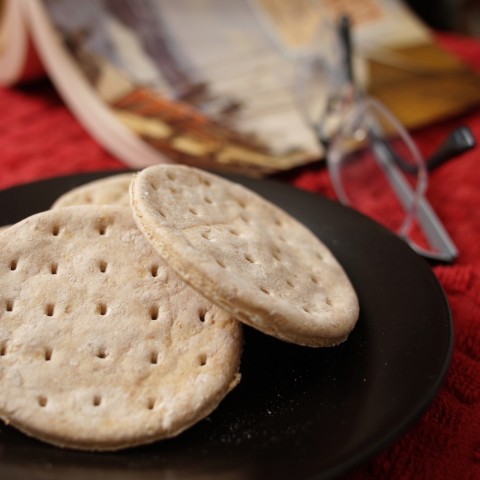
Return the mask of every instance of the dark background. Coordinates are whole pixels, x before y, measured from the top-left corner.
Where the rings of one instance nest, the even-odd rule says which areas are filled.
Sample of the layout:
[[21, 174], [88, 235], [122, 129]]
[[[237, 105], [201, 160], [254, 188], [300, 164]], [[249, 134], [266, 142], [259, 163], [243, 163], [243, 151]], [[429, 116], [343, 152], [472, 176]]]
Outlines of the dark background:
[[415, 13], [433, 28], [437, 30], [448, 31], [473, 36], [480, 36], [480, 0], [440, 0], [436, 1], [428, 0], [406, 0], [406, 2]]

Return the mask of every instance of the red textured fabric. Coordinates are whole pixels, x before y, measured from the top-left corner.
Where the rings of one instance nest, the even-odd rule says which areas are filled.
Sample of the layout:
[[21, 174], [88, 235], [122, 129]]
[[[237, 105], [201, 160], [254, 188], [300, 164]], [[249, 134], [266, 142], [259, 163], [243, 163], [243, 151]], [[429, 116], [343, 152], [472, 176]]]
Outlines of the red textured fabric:
[[122, 163], [109, 154], [88, 135], [64, 104], [48, 81], [13, 89], [0, 89], [0, 188], [4, 188], [17, 184], [60, 175], [104, 169], [127, 168]]
[[[480, 479], [480, 212], [480, 150], [476, 149], [439, 168], [431, 174], [428, 197], [460, 250], [459, 260], [452, 266], [435, 266], [434, 271], [446, 292], [453, 312], [456, 333], [453, 360], [447, 379], [438, 396], [420, 420], [396, 443], [347, 477], [353, 480], [380, 479]], [[15, 89], [0, 89], [0, 188], [58, 175], [88, 171], [123, 168], [123, 164], [99, 146], [85, 131], [71, 114], [48, 82]], [[465, 124], [469, 126], [480, 140], [480, 109], [462, 116], [415, 132], [414, 137], [425, 155], [430, 154], [453, 127]], [[438, 36], [439, 43], [461, 57], [480, 71], [480, 41], [442, 34]], [[301, 173], [293, 182], [296, 186], [330, 197], [334, 196], [327, 174], [324, 170]]]
[[[460, 255], [454, 265], [434, 267], [434, 271], [447, 294], [453, 315], [455, 328], [455, 338], [453, 359], [445, 384], [430, 407], [420, 420], [400, 440], [349, 476], [352, 480], [389, 479], [401, 480], [408, 479], [448, 480], [452, 479], [480, 479], [480, 211], [480, 150], [477, 148], [431, 172], [427, 196], [459, 249]], [[416, 131], [413, 136], [425, 157], [432, 153], [452, 129], [464, 124], [471, 128], [478, 142], [480, 142], [480, 108], [460, 117]], [[480, 71], [480, 41], [443, 34], [436, 37], [441, 45]], [[326, 172], [305, 172], [293, 181], [296, 186], [334, 198], [334, 193]]]

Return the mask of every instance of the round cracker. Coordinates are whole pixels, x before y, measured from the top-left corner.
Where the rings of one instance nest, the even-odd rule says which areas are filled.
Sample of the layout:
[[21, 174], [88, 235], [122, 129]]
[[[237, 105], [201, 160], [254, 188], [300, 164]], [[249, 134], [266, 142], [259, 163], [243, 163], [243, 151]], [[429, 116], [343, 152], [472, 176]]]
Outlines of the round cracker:
[[162, 166], [148, 167], [134, 177], [130, 190], [131, 204], [136, 223], [157, 250], [185, 281], [212, 301], [233, 314], [237, 319], [263, 332], [284, 340], [308, 346], [329, 346], [345, 341], [357, 321], [359, 309], [357, 296], [346, 274], [327, 247], [309, 230], [281, 209], [240, 185], [200, 170], [184, 166]]
[[55, 201], [51, 208], [58, 208], [77, 205], [110, 205], [129, 206], [129, 188], [133, 173], [123, 173], [110, 176], [89, 182], [66, 192]]
[[77, 206], [43, 212], [14, 225], [0, 236], [0, 418], [26, 433], [59, 446], [89, 450], [113, 450], [146, 443], [176, 435], [210, 413], [237, 382], [242, 340], [240, 324], [189, 287], [164, 263], [136, 227], [129, 209], [124, 207]]

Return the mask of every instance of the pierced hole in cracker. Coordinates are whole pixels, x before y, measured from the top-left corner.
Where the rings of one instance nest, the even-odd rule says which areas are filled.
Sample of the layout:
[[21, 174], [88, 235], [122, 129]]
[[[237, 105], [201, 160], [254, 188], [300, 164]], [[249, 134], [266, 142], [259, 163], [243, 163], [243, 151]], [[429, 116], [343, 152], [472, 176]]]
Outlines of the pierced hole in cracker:
[[204, 353], [203, 353], [198, 356], [198, 361], [200, 366], [205, 366], [207, 362], [207, 355]]
[[281, 261], [282, 259], [281, 251], [278, 249], [274, 249], [272, 253], [274, 259], [278, 261]]
[[204, 202], [210, 205], [214, 204], [213, 203], [213, 201], [209, 196], [205, 196], [204, 198]]
[[204, 323], [206, 319], [206, 314], [208, 313], [204, 310], [200, 310], [198, 313], [198, 315], [200, 322]]
[[99, 395], [95, 395], [93, 398], [92, 404], [96, 407], [101, 405], [102, 401], [102, 397]]
[[201, 237], [207, 240], [210, 240], [211, 236], [211, 232], [209, 229], [208, 231], [204, 231], [201, 235]]
[[1, 344], [0, 347], [0, 356], [5, 356], [7, 352], [7, 348], [6, 344]]
[[226, 266], [224, 262], [220, 259], [219, 260], [217, 257], [216, 262], [221, 268], [226, 268]]
[[38, 405], [41, 407], [46, 407], [48, 400], [46, 396], [40, 395], [42, 396], [38, 396], [37, 399]]
[[303, 306], [302, 309], [305, 313], [310, 313], [313, 311], [309, 308], [311, 307], [305, 306]]
[[100, 260], [98, 264], [99, 269], [101, 273], [105, 273], [108, 265], [106, 261], [102, 260]]
[[201, 183], [208, 187], [211, 186], [211, 183], [209, 179], [205, 178], [201, 177], [203, 178], [200, 178]]
[[153, 320], [158, 320], [159, 314], [159, 310], [158, 306], [152, 306], [150, 309], [150, 319]]
[[158, 270], [159, 266], [155, 264], [150, 267], [150, 272], [152, 277], [157, 277], [158, 273]]
[[194, 215], [198, 215], [198, 211], [195, 208], [191, 207], [190, 206], [189, 211], [190, 213]]
[[154, 409], [155, 403], [155, 399], [153, 398], [148, 398], [147, 401], [147, 409], [152, 410]]
[[249, 263], [254, 264], [255, 262], [254, 258], [250, 255], [249, 254], [245, 254], [244, 257]]
[[325, 303], [329, 306], [333, 306], [333, 303], [331, 299], [327, 297], [325, 301]]
[[58, 236], [60, 232], [60, 226], [58, 224], [54, 224], [52, 227], [51, 232], [53, 236]]
[[318, 279], [315, 275], [311, 275], [310, 278], [310, 279], [314, 284], [318, 284], [319, 280]]
[[101, 316], [106, 315], [107, 311], [107, 305], [104, 303], [99, 303], [97, 306], [97, 311]]
[[167, 178], [172, 181], [176, 180], [176, 176], [170, 171], [168, 171], [167, 174]]
[[103, 236], [107, 235], [108, 229], [113, 225], [114, 221], [114, 219], [110, 217], [106, 216], [104, 217], [102, 216], [98, 218], [97, 223], [97, 227], [98, 233], [102, 236]]
[[174, 195], [178, 193], [179, 191], [178, 189], [172, 186], [170, 186], [169, 189], [170, 193]]
[[101, 236], [105, 235], [107, 230], [107, 225], [105, 223], [101, 222], [100, 223], [98, 227], [98, 231]]
[[11, 271], [15, 271], [17, 269], [18, 263], [17, 259], [13, 259], [12, 261], [11, 259], [10, 265], [10, 269]]
[[53, 316], [55, 307], [54, 304], [50, 303], [48, 303], [45, 307], [45, 315], [49, 316], [49, 317]]
[[56, 262], [52, 262], [50, 266], [50, 271], [52, 275], [54, 275], [58, 273], [58, 264]]
[[295, 288], [295, 286], [293, 282], [291, 280], [287, 279], [286, 282], [289, 287], [294, 288]]
[[154, 352], [154, 351], [150, 353], [150, 362], [152, 365], [156, 365], [158, 362], [158, 352]]
[[246, 208], [246, 204], [244, 200], [240, 198], [235, 198], [235, 200], [239, 207], [243, 209]]
[[53, 351], [50, 347], [46, 348], [44, 355], [45, 361], [50, 361], [52, 358]]
[[246, 215], [242, 213], [240, 216], [240, 219], [246, 224], [250, 224], [251, 222], [250, 218]]
[[231, 228], [227, 231], [229, 231], [229, 233], [235, 236], [239, 236], [240, 234], [236, 229], [232, 228]]
[[105, 348], [101, 347], [97, 350], [96, 357], [100, 359], [105, 359], [108, 357], [108, 353]]
[[268, 295], [270, 294], [270, 291], [265, 287], [260, 287], [260, 290], [264, 293]]
[[6, 311], [8, 312], [12, 312], [13, 310], [13, 301], [11, 300], [6, 300]]

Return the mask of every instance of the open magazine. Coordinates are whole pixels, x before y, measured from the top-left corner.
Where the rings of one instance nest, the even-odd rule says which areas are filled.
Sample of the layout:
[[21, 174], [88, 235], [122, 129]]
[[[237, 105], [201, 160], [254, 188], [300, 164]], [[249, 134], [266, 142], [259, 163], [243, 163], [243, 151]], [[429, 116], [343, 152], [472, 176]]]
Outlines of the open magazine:
[[[432, 45], [430, 33], [398, 0], [367, 0], [356, 2], [336, 0], [83, 0], [5, 0], [2, 4], [0, 28], [0, 84], [12, 85], [47, 74], [68, 106], [94, 138], [131, 168], [139, 168], [162, 162], [180, 162], [201, 167], [258, 176], [292, 169], [320, 159], [323, 153], [311, 128], [305, 120], [298, 98], [298, 69], [302, 62], [335, 56], [335, 48], [325, 35], [328, 23], [340, 13], [349, 13], [353, 19], [361, 82], [377, 90], [385, 104], [398, 97], [392, 92], [392, 72], [414, 70], [422, 58], [408, 59], [408, 51]], [[321, 106], [327, 94], [325, 79], [320, 75], [308, 101]], [[440, 117], [480, 100], [480, 92], [472, 84], [472, 90], [462, 104], [449, 104], [447, 112], [434, 112]], [[450, 60], [448, 74], [452, 77], [452, 68], [465, 72], [466, 68]], [[415, 126], [430, 120], [427, 115], [410, 123]], [[373, 65], [378, 75], [373, 77], [364, 65]]]

